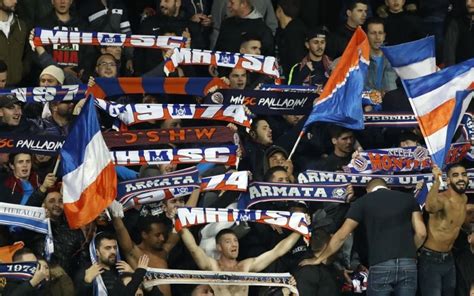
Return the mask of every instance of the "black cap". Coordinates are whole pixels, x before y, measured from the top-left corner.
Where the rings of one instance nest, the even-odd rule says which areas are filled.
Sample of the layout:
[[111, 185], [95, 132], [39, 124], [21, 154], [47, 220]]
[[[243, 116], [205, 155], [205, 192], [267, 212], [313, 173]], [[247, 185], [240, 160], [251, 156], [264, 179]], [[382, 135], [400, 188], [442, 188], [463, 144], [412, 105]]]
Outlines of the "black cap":
[[285, 149], [281, 147], [276, 145], [273, 145], [266, 149], [265, 154], [266, 159], [267, 159], [277, 152], [281, 152], [286, 158], [288, 158], [288, 154], [286, 150]]
[[18, 100], [15, 96], [11, 94], [6, 94], [8, 95], [0, 95], [0, 108], [9, 108], [16, 104], [21, 105], [21, 101]]
[[308, 31], [306, 35], [306, 41], [308, 41], [314, 38], [327, 38], [328, 33], [328, 29], [324, 26], [322, 26]]

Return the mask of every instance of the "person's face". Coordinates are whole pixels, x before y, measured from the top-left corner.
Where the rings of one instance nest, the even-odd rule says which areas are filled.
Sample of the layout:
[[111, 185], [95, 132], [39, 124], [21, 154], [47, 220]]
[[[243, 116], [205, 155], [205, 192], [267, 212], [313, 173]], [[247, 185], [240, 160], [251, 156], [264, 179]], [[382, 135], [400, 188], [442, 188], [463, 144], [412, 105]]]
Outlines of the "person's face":
[[233, 69], [231, 73], [229, 74], [230, 88], [237, 89], [244, 89], [246, 85], [247, 79], [246, 70], [244, 69]]
[[117, 65], [116, 60], [112, 57], [108, 55], [106, 55], [99, 57], [99, 58], [96, 65], [96, 71], [99, 77], [108, 78], [113, 78], [117, 76]]
[[470, 244], [471, 248], [474, 248], [474, 232], [470, 232], [472, 233], [468, 235], [468, 243]]
[[7, 80], [7, 71], [3, 72], [0, 72], [0, 89], [1, 89], [5, 88]]
[[448, 176], [447, 181], [448, 187], [450, 187], [456, 192], [459, 194], [464, 194], [467, 188], [468, 182], [468, 178], [466, 169], [462, 167], [455, 167], [450, 170]]
[[388, 7], [390, 12], [395, 13], [401, 12], [403, 9], [404, 3], [405, 5], [405, 0], [385, 0], [385, 2]]
[[185, 204], [184, 198], [182, 197], [175, 197], [177, 198], [172, 198], [164, 201], [164, 211], [167, 217], [172, 218], [175, 216], [179, 207], [183, 207]]
[[354, 137], [352, 132], [346, 132], [341, 135], [337, 138], [332, 138], [332, 142], [335, 148], [335, 151], [337, 151], [340, 153], [345, 154], [349, 154], [353, 151]]
[[62, 14], [68, 14], [71, 6], [72, 4], [72, 0], [52, 0], [52, 3], [54, 8], [57, 13]]
[[241, 0], [228, 0], [227, 6], [229, 15], [229, 17], [236, 16], [238, 16], [242, 5]]
[[66, 118], [71, 117], [74, 109], [74, 103], [72, 102], [60, 102], [52, 109], [60, 116]]
[[290, 125], [294, 126], [305, 116], [301, 115], [284, 115], [282, 116]]
[[384, 31], [384, 25], [382, 24], [370, 24], [367, 29], [369, 43], [371, 47], [372, 50], [379, 50], [380, 48], [383, 44], [385, 40], [386, 33]]
[[222, 235], [219, 240], [219, 242], [217, 246], [217, 249], [224, 258], [231, 259], [237, 259], [239, 250], [239, 244], [238, 239], [235, 235], [231, 233], [227, 233], [227, 234]]
[[21, 154], [19, 154], [15, 156], [13, 164], [9, 164], [14, 176], [19, 179], [22, 179], [26, 180], [29, 178], [31, 171], [31, 156], [28, 154], [19, 153]]
[[38, 163], [45, 163], [51, 160], [52, 156], [48, 155], [38, 154], [34, 154], [35, 161]]
[[142, 232], [142, 237], [145, 244], [150, 247], [157, 251], [161, 251], [163, 248], [164, 243], [167, 241], [168, 237], [169, 234], [168, 229], [164, 224], [160, 223], [153, 223], [150, 227], [150, 231], [148, 232]]
[[172, 172], [176, 171], [177, 167], [177, 164], [173, 164], [172, 163], [168, 164], [160, 164], [158, 165], [161, 175], [167, 174]]
[[287, 159], [285, 155], [281, 152], [276, 152], [270, 156], [268, 160], [269, 164], [269, 168], [271, 168], [277, 166], [283, 166], [284, 163]]
[[326, 39], [323, 37], [318, 37], [308, 40], [310, 41], [305, 42], [305, 45], [309, 52], [314, 56], [318, 58], [322, 57], [324, 54], [326, 46]]
[[3, 123], [9, 126], [18, 126], [20, 123], [22, 114], [22, 110], [20, 105], [18, 104], [14, 104], [13, 106], [0, 108], [0, 118]]
[[44, 259], [40, 259], [39, 261], [38, 259], [38, 264], [40, 264], [45, 270], [47, 274], [46, 280], [49, 281], [50, 279], [50, 271], [48, 263]]
[[358, 26], [362, 26], [365, 22], [367, 17], [367, 9], [368, 9], [367, 5], [361, 3], [357, 3], [355, 8], [353, 10], [349, 10], [347, 11], [348, 19], [354, 24]]
[[191, 295], [192, 296], [214, 296], [214, 293], [212, 288], [208, 285], [198, 285], [193, 291]]
[[240, 49], [240, 53], [244, 54], [248, 54], [261, 55], [261, 50], [262, 44], [261, 46], [261, 41], [257, 40], [250, 40], [243, 43]]
[[466, 8], [469, 14], [474, 14], [474, 0], [466, 0]]
[[99, 263], [101, 263], [107, 266], [111, 267], [115, 265], [117, 256], [117, 251], [118, 247], [117, 245], [117, 241], [113, 239], [102, 239], [100, 242], [99, 248], [96, 250]]
[[410, 140], [404, 140], [406, 141], [401, 141], [400, 143], [400, 147], [404, 148], [405, 147], [414, 147], [419, 145], [416, 141]]
[[160, 3], [160, 10], [164, 16], [176, 16], [177, 13], [179, 8], [178, 3], [180, 1], [176, 0], [161, 0]]
[[280, 183], [290, 183], [290, 181], [287, 172], [279, 170], [279, 171], [274, 172], [272, 176], [271, 182]]
[[260, 120], [257, 124], [256, 130], [255, 131], [255, 135], [254, 139], [256, 142], [266, 146], [270, 145], [273, 143], [272, 136], [272, 131], [268, 123], [264, 120]]
[[59, 84], [58, 80], [53, 76], [48, 74], [44, 74], [40, 76], [39, 82], [39, 86], [42, 87], [54, 86], [58, 86]]
[[17, 3], [17, 0], [4, 0], [2, 1], [0, 0], [0, 10], [2, 10], [7, 13], [11, 13], [15, 12], [15, 8]]
[[49, 211], [50, 215], [52, 218], [56, 218], [60, 217], [63, 213], [63, 199], [61, 193], [57, 192], [50, 192], [46, 197], [44, 203], [44, 207]]
[[121, 60], [122, 48], [123, 47], [117, 46], [108, 46], [106, 47], [101, 49], [101, 53], [104, 54], [109, 53], [107, 54], [111, 54], [117, 61]]
[[19, 257], [15, 262], [34, 262], [38, 261], [36, 256], [35, 255], [30, 253], [31, 254], [24, 254]]

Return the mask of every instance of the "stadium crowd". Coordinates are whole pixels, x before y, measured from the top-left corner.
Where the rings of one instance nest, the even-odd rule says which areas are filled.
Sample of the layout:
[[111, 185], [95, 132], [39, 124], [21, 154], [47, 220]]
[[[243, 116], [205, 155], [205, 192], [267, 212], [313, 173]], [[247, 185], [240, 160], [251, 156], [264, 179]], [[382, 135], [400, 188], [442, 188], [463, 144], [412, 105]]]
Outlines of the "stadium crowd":
[[[305, 213], [310, 219], [311, 238], [305, 238], [298, 232], [274, 225], [248, 222], [220, 223], [175, 229], [179, 207], [236, 208], [240, 192], [231, 190], [203, 191], [196, 189], [185, 196], [167, 196], [161, 200], [125, 208], [116, 200], [92, 222], [74, 229], [66, 218], [61, 169], [57, 171], [57, 156], [21, 151], [4, 152], [5, 142], [0, 142], [0, 210], [7, 209], [9, 204], [44, 208], [53, 235], [49, 243], [44, 234], [10, 224], [0, 216], [0, 295], [291, 295], [285, 288], [264, 286], [253, 287], [234, 285], [168, 283], [149, 286], [143, 285], [147, 268], [278, 273], [290, 272], [301, 296], [323, 295], [474, 295], [474, 210], [472, 193], [465, 193], [473, 181], [468, 172], [474, 163], [466, 158], [446, 167], [444, 181], [448, 186], [440, 191], [442, 172], [436, 165], [416, 171], [405, 170], [393, 173], [401, 175], [423, 173], [434, 177], [422, 208], [415, 197], [423, 184], [391, 186], [385, 179], [374, 177], [362, 186], [344, 185], [346, 202], [284, 200], [261, 202], [250, 209]], [[369, 97], [361, 101], [364, 113], [383, 112], [414, 114], [401, 81], [380, 47], [396, 45], [435, 35], [436, 61], [440, 69], [474, 58], [474, 0], [134, 0], [0, 0], [0, 90], [28, 87], [52, 87], [83, 84], [93, 87], [99, 78], [144, 77], [216, 77], [237, 92], [262, 90], [262, 85], [275, 84], [275, 77], [238, 66], [233, 68], [210, 65], [180, 65], [167, 76], [166, 64], [174, 49], [77, 44], [37, 44], [34, 28], [83, 32], [105, 32], [144, 35], [186, 37], [186, 48], [277, 57], [280, 84], [303, 87], [312, 92], [311, 102], [321, 93], [358, 26], [366, 32], [370, 48], [370, 61], [364, 88]], [[253, 114], [250, 127], [215, 120], [193, 119], [146, 120], [129, 127], [130, 131], [222, 126], [239, 135], [238, 165], [199, 163], [197, 168], [201, 178], [239, 171], [249, 171], [251, 181], [282, 184], [299, 182], [299, 174], [309, 170], [339, 173], [364, 150], [425, 146], [419, 127], [387, 127], [367, 126], [362, 130], [353, 130], [334, 124], [319, 122], [311, 124], [291, 157], [290, 153], [311, 111], [310, 107], [301, 114], [269, 113]], [[19, 99], [19, 94], [0, 92], [0, 138], [34, 136], [67, 137], [85, 104], [85, 100], [26, 103]], [[121, 104], [202, 104], [205, 96], [165, 93], [124, 93], [106, 99]], [[161, 176], [193, 166], [184, 162], [180, 163], [116, 166], [118, 182]], [[31, 277], [8, 276], [7, 265], [35, 262]], [[101, 131], [108, 134], [117, 126], [108, 113], [97, 108]], [[197, 143], [164, 143], [152, 148], [202, 148], [212, 144]], [[453, 143], [472, 142], [460, 130], [455, 135]], [[55, 246], [52, 255], [45, 251], [51, 243]], [[473, 102], [466, 112], [474, 112]]]

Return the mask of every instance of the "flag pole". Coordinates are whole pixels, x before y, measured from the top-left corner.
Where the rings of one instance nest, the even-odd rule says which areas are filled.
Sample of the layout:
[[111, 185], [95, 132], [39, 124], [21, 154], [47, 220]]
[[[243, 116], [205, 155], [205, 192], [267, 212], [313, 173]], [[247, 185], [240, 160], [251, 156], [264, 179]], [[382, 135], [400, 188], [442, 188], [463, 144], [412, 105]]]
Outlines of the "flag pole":
[[56, 161], [54, 168], [52, 173], [54, 174], [52, 175], [56, 175], [59, 165], [61, 158], [60, 154], [59, 154]]
[[306, 130], [302, 129], [292, 149], [288, 158], [288, 160], [291, 160], [292, 157], [303, 136], [305, 132], [305, 131]]

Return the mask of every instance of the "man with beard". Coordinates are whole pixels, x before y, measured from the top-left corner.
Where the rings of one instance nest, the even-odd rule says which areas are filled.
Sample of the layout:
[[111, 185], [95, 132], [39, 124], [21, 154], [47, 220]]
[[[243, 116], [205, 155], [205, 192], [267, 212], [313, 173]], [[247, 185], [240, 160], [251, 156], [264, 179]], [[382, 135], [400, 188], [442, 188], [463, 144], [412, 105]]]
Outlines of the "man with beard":
[[327, 55], [325, 55], [327, 31], [323, 28], [319, 28], [308, 33], [306, 37], [305, 46], [308, 51], [307, 56], [300, 62], [294, 65], [291, 69], [288, 78], [288, 84], [312, 86], [316, 86], [320, 92], [328, 80], [331, 61]]
[[[123, 214], [123, 209], [120, 203], [114, 202], [109, 208], [112, 215], [113, 225], [117, 234], [118, 239], [120, 246], [127, 261], [134, 267], [138, 265], [139, 259], [142, 255], [147, 255], [150, 259], [150, 267], [155, 268], [168, 268], [167, 258], [170, 251], [176, 242], [169, 244], [169, 237], [171, 230], [171, 224], [170, 220], [161, 216], [151, 216], [143, 217], [138, 223], [141, 241], [138, 245], [133, 242], [122, 220]], [[159, 290], [166, 296], [171, 295], [170, 285], [160, 285]]]
[[455, 291], [456, 283], [455, 262], [451, 251], [462, 225], [465, 221], [466, 211], [467, 197], [465, 193], [469, 179], [468, 181], [466, 168], [462, 165], [457, 163], [452, 165], [447, 168], [447, 177], [446, 182], [448, 187], [447, 191], [439, 192], [442, 173], [440, 169], [434, 164], [433, 171], [434, 182], [427, 196], [425, 204], [425, 208], [429, 215], [427, 239], [420, 251], [419, 258], [419, 286], [422, 296], [445, 295], [454, 295]]
[[[140, 257], [135, 271], [124, 261], [117, 261], [118, 249], [117, 241], [115, 237], [112, 233], [102, 232], [96, 235], [94, 239], [95, 247], [95, 254], [91, 254], [97, 258], [97, 262], [93, 264], [88, 268], [79, 272], [76, 278], [76, 285], [77, 291], [76, 295], [127, 295], [134, 296], [145, 275], [148, 264], [148, 257], [144, 256]], [[99, 284], [93, 289], [94, 282], [97, 277], [101, 277], [106, 291], [101, 290], [101, 285]], [[94, 294], [92, 291], [98, 289]]]

